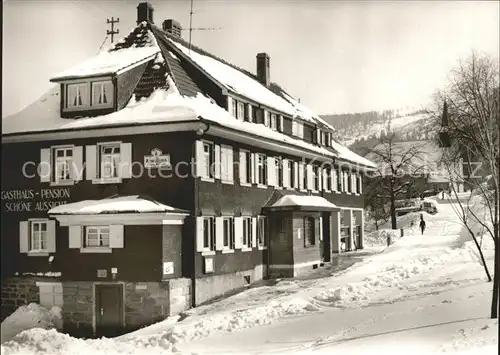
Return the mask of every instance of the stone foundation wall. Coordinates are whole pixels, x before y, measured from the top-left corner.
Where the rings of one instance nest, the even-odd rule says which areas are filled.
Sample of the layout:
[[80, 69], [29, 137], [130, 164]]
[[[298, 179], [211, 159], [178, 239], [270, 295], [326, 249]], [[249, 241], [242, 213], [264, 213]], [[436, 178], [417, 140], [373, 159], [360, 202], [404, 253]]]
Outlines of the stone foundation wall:
[[168, 285], [164, 283], [152, 282], [146, 282], [142, 283], [125, 283], [125, 322], [127, 331], [131, 331], [165, 319], [168, 315], [169, 311], [169, 292]]
[[32, 278], [15, 277], [3, 280], [1, 290], [1, 319], [2, 321], [11, 314], [19, 307], [34, 302], [39, 304], [39, 289], [36, 285], [36, 281], [42, 281], [42, 279]]
[[[265, 274], [265, 266], [259, 265], [254, 268], [249, 270], [234, 273], [205, 277], [197, 279], [196, 278], [195, 297], [196, 306], [202, 304], [224, 295], [229, 292], [244, 288], [246, 285], [263, 279]], [[248, 277], [248, 281], [244, 279]]]
[[169, 289], [170, 303], [169, 313], [168, 316], [172, 316], [177, 315], [182, 312], [190, 308], [192, 304], [192, 298], [191, 294], [192, 290], [191, 283], [191, 279], [185, 278], [181, 278], [177, 279], [174, 279], [167, 281]]
[[63, 282], [63, 305], [62, 310], [64, 331], [76, 337], [93, 337], [93, 313], [94, 293], [93, 282], [81, 282]]

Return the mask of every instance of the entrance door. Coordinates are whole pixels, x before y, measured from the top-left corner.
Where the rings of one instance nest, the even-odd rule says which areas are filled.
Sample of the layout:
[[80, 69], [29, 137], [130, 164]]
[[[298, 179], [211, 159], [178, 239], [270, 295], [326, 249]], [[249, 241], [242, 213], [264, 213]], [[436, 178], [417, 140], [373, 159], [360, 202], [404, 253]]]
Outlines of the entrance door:
[[331, 247], [330, 226], [330, 222], [331, 214], [329, 213], [323, 213], [321, 221], [320, 221], [323, 225], [322, 224], [323, 242], [322, 249], [323, 261], [326, 262], [330, 262], [331, 260]]
[[101, 284], [95, 286], [96, 336], [101, 337], [103, 336], [108, 337], [112, 337], [117, 336], [123, 333], [123, 286], [116, 284]]

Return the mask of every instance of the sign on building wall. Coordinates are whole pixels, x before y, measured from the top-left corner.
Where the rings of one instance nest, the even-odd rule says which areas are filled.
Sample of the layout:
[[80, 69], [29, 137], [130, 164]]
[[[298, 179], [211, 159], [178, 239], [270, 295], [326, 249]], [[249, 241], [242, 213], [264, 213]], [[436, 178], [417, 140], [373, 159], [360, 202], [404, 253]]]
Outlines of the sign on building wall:
[[165, 275], [169, 275], [174, 273], [174, 263], [172, 262], [163, 262], [163, 274]]
[[147, 169], [170, 169], [171, 167], [170, 155], [168, 154], [163, 154], [162, 150], [158, 149], [159, 148], [155, 148], [151, 150], [151, 155], [147, 156], [144, 157], [144, 167]]
[[47, 211], [54, 207], [68, 203], [70, 199], [70, 188], [48, 188], [39, 190], [33, 189], [28, 189], [6, 190], [1, 191], [2, 209], [3, 212], [22, 212]]

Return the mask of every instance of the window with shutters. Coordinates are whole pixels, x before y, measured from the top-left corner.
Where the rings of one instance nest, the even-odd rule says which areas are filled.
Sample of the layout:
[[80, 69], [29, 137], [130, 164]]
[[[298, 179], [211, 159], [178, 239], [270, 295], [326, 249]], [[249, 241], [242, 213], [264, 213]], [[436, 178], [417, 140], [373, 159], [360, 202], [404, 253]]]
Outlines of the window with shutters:
[[116, 178], [120, 178], [121, 144], [119, 143], [104, 143], [98, 145], [99, 173], [99, 178], [103, 180]]
[[242, 249], [251, 249], [252, 247], [252, 237], [253, 239], [252, 232], [252, 217], [243, 217], [243, 238]]
[[276, 157], [274, 161], [275, 162], [275, 166], [276, 186], [278, 187], [283, 187], [283, 162], [281, 158], [282, 157]]
[[263, 248], [267, 246], [266, 235], [266, 217], [264, 216], [258, 216], [257, 219], [257, 239], [259, 248]]
[[221, 168], [221, 181], [228, 183], [233, 183], [234, 179], [234, 169], [233, 152], [233, 148], [230, 146], [226, 146], [222, 145], [220, 150], [221, 160], [220, 158]]
[[113, 85], [111, 81], [101, 81], [97, 82], [92, 82], [92, 106], [101, 107], [111, 107], [113, 104]]
[[296, 120], [293, 120], [292, 123], [292, 134], [300, 138], [303, 138], [304, 132], [304, 128], [303, 123], [300, 122]]
[[338, 167], [337, 174], [337, 190], [338, 192], [342, 192], [343, 171], [339, 168]]
[[251, 156], [251, 152], [244, 150], [240, 150], [240, 167], [241, 171], [240, 178], [240, 184], [251, 184], [252, 182], [252, 169]]
[[201, 166], [202, 166], [202, 177], [205, 178], [213, 179], [215, 176], [214, 165], [215, 157], [215, 153], [214, 144], [210, 142], [203, 142], [203, 154]]
[[29, 252], [48, 252], [47, 245], [47, 238], [48, 224], [48, 220], [29, 220]]
[[213, 217], [203, 217], [203, 250], [208, 251], [208, 250], [213, 251], [215, 251], [215, 218]]
[[266, 156], [263, 154], [257, 154], [256, 156], [256, 160], [257, 180], [257, 184], [260, 185], [267, 185], [267, 169]]
[[89, 106], [88, 97], [88, 83], [77, 83], [73, 84], [66, 84], [66, 103], [65, 108], [70, 109], [82, 109]]
[[237, 106], [236, 117], [238, 120], [244, 120], [245, 110], [245, 104], [242, 102], [237, 102]]
[[110, 230], [109, 226], [86, 226], [85, 231], [84, 248], [101, 248], [99, 247], [110, 248]]
[[347, 175], [347, 191], [348, 193], [352, 193], [353, 192], [352, 179], [352, 174], [353, 173], [349, 172], [344, 173]]
[[58, 183], [63, 182], [68, 182], [73, 180], [72, 176], [73, 162], [73, 147], [57, 147], [53, 149], [53, 155], [54, 177], [54, 182]]
[[234, 218], [232, 217], [223, 217], [223, 245], [224, 249], [229, 250], [231, 250], [235, 248], [235, 243], [234, 222]]

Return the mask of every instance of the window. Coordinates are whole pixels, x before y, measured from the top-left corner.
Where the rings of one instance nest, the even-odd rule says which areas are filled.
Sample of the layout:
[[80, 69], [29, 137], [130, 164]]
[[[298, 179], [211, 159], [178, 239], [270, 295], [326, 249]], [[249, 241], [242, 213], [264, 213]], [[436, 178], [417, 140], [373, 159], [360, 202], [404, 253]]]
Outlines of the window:
[[332, 167], [330, 166], [326, 166], [325, 169], [325, 173], [326, 185], [325, 187], [326, 191], [332, 191]]
[[303, 175], [303, 187], [306, 191], [309, 187], [308, 184], [308, 180], [307, 175], [308, 177], [307, 170], [307, 164], [303, 163], [305, 164], [302, 164]]
[[232, 183], [234, 179], [234, 169], [233, 154], [233, 150], [231, 146], [221, 146], [220, 153], [221, 151], [221, 180], [224, 182], [228, 182]]
[[288, 184], [287, 186], [291, 188], [296, 188], [296, 186], [294, 186], [295, 182], [295, 171], [294, 166], [295, 162], [289, 159], [287, 168], [288, 170]]
[[113, 143], [109, 144], [104, 144], [100, 145], [100, 179], [108, 179], [115, 178], [119, 177], [120, 167], [120, 143]]
[[245, 104], [242, 102], [238, 102], [237, 105], [237, 119], [240, 120], [244, 121], [245, 108]]
[[325, 145], [328, 147], [332, 146], [331, 145], [331, 134], [332, 133], [328, 132], [326, 134], [326, 140]]
[[361, 193], [361, 181], [362, 183], [361, 175], [357, 174], [356, 175], [356, 193], [359, 194]]
[[69, 181], [72, 180], [71, 172], [73, 165], [73, 147], [63, 147], [59, 148], [54, 148], [54, 160], [55, 178], [55, 182]]
[[204, 217], [203, 220], [203, 249], [206, 250], [214, 251], [215, 249], [215, 226], [214, 217]]
[[107, 106], [111, 104], [113, 99], [112, 84], [110, 81], [103, 81], [99, 82], [92, 82], [92, 106]]
[[252, 218], [250, 217], [243, 217], [243, 249], [247, 248], [248, 249], [252, 247]]
[[101, 247], [110, 247], [110, 231], [109, 226], [86, 226], [85, 229], [85, 243], [84, 247], [88, 248]]
[[352, 176], [350, 172], [345, 172], [345, 173], [347, 177], [347, 191], [348, 193], [352, 193], [353, 191], [352, 181], [352, 177], [350, 176]]
[[234, 221], [233, 217], [223, 217], [223, 243], [224, 249], [234, 249], [235, 245], [234, 223]]
[[266, 156], [262, 154], [257, 154], [256, 159], [257, 159], [256, 163], [257, 171], [257, 184], [262, 185], [266, 185], [267, 181]]
[[283, 162], [281, 158], [280, 157], [276, 157], [274, 161], [275, 162], [275, 166], [276, 186], [278, 187], [282, 187], [283, 185]]
[[244, 150], [240, 150], [240, 184], [251, 184], [252, 182], [252, 171], [251, 157], [251, 153], [248, 151]]
[[257, 221], [257, 234], [258, 246], [261, 248], [266, 246], [266, 217], [264, 216], [258, 216]]
[[304, 220], [304, 245], [305, 247], [309, 247], [314, 246], [316, 241], [315, 226], [315, 218], [311, 217], [305, 217]]
[[214, 146], [212, 143], [208, 142], [203, 142], [203, 168], [202, 177], [207, 178], [214, 178], [214, 168], [213, 170], [214, 162]]
[[338, 168], [337, 175], [337, 190], [338, 192], [342, 192], [342, 185], [343, 173], [340, 168]]
[[319, 191], [320, 189], [320, 170], [318, 166], [314, 166], [312, 167], [313, 181], [313, 191]]
[[35, 220], [30, 222], [30, 229], [29, 248], [29, 252], [47, 252], [47, 240], [48, 220]]
[[88, 92], [88, 84], [84, 83], [77, 84], [67, 84], [66, 97], [67, 95], [66, 102], [66, 108], [80, 108], [88, 105], [87, 90]]
[[277, 131], [278, 129], [278, 118], [276, 114], [272, 113], [270, 115], [270, 125], [271, 129]]

